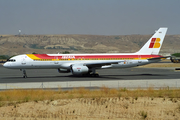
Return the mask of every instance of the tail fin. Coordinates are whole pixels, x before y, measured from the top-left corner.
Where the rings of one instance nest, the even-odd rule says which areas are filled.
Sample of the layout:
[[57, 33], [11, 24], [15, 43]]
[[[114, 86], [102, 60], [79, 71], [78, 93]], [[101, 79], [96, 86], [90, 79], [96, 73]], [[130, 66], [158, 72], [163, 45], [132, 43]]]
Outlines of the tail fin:
[[164, 38], [166, 34], [168, 28], [159, 28], [156, 32], [146, 43], [136, 54], [153, 54], [158, 55], [161, 48], [162, 44], [164, 40]]

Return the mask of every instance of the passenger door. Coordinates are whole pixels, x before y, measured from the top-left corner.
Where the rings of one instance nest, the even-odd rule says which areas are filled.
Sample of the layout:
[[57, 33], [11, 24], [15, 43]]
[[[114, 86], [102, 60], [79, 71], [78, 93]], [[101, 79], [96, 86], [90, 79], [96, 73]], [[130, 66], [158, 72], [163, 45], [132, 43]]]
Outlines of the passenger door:
[[26, 56], [22, 56], [22, 57], [21, 61], [22, 59], [21, 63], [22, 65], [26, 65]]

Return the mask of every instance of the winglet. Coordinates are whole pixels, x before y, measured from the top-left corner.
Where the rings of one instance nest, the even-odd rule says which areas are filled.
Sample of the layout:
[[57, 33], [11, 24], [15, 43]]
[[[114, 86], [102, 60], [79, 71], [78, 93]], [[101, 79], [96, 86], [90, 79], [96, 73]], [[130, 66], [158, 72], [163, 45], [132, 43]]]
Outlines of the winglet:
[[168, 28], [159, 28], [156, 32], [147, 42], [138, 52], [135, 53], [138, 54], [151, 54], [158, 55], [164, 40], [164, 38], [166, 34]]

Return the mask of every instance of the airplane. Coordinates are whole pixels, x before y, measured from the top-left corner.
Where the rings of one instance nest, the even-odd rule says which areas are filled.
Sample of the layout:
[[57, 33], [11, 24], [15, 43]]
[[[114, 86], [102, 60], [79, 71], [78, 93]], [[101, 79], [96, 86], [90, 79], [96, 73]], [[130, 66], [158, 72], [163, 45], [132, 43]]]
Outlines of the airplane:
[[98, 54], [28, 54], [18, 55], [11, 58], [7, 60], [8, 61], [2, 65], [6, 68], [13, 69], [19, 69], [24, 72], [23, 73], [23, 78], [27, 78], [26, 69], [57, 69], [59, 73], [67, 73], [71, 72], [73, 75], [78, 76], [90, 76], [97, 77], [100, 75], [96, 73], [97, 68], [98, 69], [115, 69], [124, 68], [135, 67], [152, 63], [155, 63], [167, 58], [168, 56], [165, 57], [160, 55], [159, 54], [162, 44], [168, 28], [159, 28], [154, 34], [145, 44], [138, 52], [132, 53], [116, 53], [108, 54], [110, 53]]

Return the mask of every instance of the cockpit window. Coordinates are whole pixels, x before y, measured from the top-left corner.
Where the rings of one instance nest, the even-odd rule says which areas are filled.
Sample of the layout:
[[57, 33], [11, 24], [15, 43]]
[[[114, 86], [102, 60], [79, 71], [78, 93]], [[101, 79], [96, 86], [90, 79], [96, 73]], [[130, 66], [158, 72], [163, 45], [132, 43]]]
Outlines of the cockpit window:
[[13, 59], [9, 59], [6, 61], [11, 62], [15, 62], [17, 60]]

